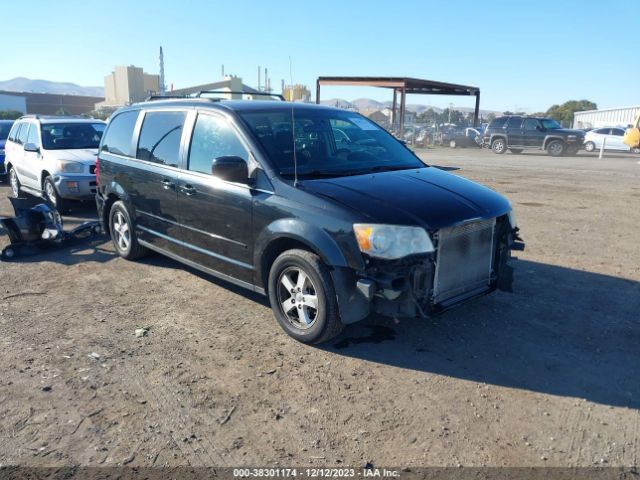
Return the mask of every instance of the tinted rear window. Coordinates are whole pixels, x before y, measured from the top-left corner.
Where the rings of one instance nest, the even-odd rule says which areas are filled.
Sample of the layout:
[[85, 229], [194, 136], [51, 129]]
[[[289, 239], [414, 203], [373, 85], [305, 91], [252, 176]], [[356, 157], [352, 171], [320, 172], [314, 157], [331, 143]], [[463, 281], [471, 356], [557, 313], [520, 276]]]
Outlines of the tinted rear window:
[[520, 128], [520, 127], [522, 123], [522, 118], [520, 117], [510, 117], [507, 123], [507, 128]]
[[176, 167], [179, 165], [179, 154], [180, 142], [186, 114], [185, 112], [160, 112], [146, 112], [141, 131], [136, 155], [139, 159]]
[[139, 111], [128, 111], [117, 115], [112, 119], [106, 132], [102, 144], [101, 150], [120, 155], [131, 156], [132, 137], [137, 119]]
[[488, 128], [502, 128], [507, 120], [507, 117], [500, 117], [495, 119], [490, 123], [490, 124]]

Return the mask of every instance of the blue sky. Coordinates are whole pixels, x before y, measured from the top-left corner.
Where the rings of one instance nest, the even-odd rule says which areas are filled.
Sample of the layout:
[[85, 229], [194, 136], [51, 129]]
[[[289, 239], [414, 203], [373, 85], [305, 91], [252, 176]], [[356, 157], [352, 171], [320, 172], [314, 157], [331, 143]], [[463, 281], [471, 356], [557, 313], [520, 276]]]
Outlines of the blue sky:
[[[480, 86], [483, 108], [501, 110], [523, 109], [533, 113], [570, 99], [590, 99], [603, 108], [639, 103], [637, 82], [640, 75], [640, 24], [637, 1], [508, 0], [460, 1], [370, 1], [346, 0], [245, 2], [193, 1], [56, 1], [32, 0], [28, 2], [3, 2], [2, 15], [3, 52], [0, 67], [0, 81], [18, 76], [76, 83], [87, 86], [103, 85], [103, 77], [117, 64], [134, 64], [153, 74], [158, 72], [158, 45], [164, 46], [166, 80], [177, 88], [219, 80], [223, 63], [226, 73], [236, 74], [253, 87], [257, 82], [257, 66], [268, 67], [273, 86], [279, 88], [282, 77], [289, 83], [289, 56], [293, 61], [293, 80], [315, 89], [315, 78], [320, 75], [354, 75], [409, 76]], [[388, 90], [341, 87], [323, 89], [322, 97], [392, 99]], [[410, 97], [409, 102], [439, 105], [473, 106], [472, 97]]]

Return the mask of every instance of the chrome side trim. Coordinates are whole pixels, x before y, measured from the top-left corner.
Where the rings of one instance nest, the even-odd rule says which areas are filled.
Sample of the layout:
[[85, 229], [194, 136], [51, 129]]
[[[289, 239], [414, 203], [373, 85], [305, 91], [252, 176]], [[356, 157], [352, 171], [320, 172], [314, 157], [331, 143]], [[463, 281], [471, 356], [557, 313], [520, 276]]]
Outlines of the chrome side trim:
[[221, 240], [238, 245], [244, 248], [248, 248], [248, 246], [241, 242], [218, 235], [186, 225], [158, 216], [152, 214], [141, 210], [137, 210], [137, 213], [145, 215], [160, 221], [163, 221], [180, 227], [185, 228], [210, 237], [216, 239]]
[[218, 259], [250, 270], [254, 270], [254, 266], [233, 259], [199, 247], [163, 234], [154, 230], [138, 225], [136, 225], [136, 228], [145, 232], [164, 239], [181, 246], [191, 249]]
[[266, 291], [262, 288], [248, 282], [243, 281], [209, 268], [203, 266], [149, 243], [143, 240], [137, 240], [141, 245], [149, 249], [157, 252], [179, 262], [205, 273], [229, 282], [233, 284], [250, 290], [263, 295], [266, 295]]

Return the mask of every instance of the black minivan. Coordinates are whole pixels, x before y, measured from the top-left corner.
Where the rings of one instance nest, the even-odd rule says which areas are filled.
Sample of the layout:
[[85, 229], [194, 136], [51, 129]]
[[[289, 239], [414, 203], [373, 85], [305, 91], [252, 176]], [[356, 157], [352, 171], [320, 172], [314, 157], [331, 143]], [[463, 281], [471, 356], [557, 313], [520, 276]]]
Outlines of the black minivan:
[[372, 121], [351, 111], [300, 103], [187, 98], [150, 101], [122, 108], [111, 117], [101, 142], [96, 171], [99, 186], [96, 198], [99, 216], [119, 255], [132, 261], [150, 249], [232, 283], [268, 295], [277, 320], [288, 334], [305, 343], [320, 343], [337, 335], [345, 325], [361, 320], [374, 312], [396, 317], [425, 317], [499, 288], [511, 288], [510, 250], [522, 247], [509, 201], [490, 189], [423, 163], [414, 153]]

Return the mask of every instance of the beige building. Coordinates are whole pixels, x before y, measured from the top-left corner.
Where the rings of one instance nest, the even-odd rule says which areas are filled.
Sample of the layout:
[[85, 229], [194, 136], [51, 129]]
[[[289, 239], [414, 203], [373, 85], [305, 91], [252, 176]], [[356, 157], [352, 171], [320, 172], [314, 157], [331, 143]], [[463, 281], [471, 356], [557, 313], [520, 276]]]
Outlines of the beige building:
[[[262, 95], [251, 95], [260, 92], [242, 83], [242, 78], [234, 76], [225, 76], [221, 81], [179, 89], [177, 89], [167, 92], [168, 95], [180, 96], [183, 95], [193, 95], [203, 91], [207, 91], [230, 92], [227, 94], [222, 93], [221, 98], [232, 99], [268, 100], [269, 98]], [[230, 93], [232, 92], [243, 92], [241, 93]]]
[[310, 102], [311, 92], [305, 85], [299, 84], [294, 85], [288, 85], [284, 87], [282, 94], [286, 101], [295, 101]]
[[149, 74], [145, 73], [141, 67], [129, 66], [116, 66], [113, 72], [105, 77], [104, 81], [105, 85], [105, 101], [96, 104], [95, 108], [122, 106], [141, 101], [151, 94], [158, 94], [160, 87], [160, 80], [159, 75]]

